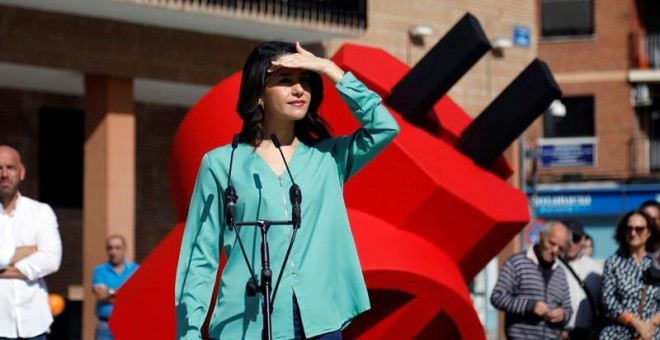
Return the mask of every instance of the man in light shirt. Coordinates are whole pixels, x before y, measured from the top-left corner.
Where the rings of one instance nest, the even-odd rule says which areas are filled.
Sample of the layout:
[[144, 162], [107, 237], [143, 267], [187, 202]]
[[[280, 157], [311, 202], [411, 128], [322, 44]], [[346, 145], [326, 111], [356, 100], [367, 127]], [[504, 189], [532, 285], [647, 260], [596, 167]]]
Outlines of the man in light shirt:
[[25, 170], [19, 153], [15, 149], [0, 144], [0, 339], [28, 339], [45, 340], [47, 332], [53, 320], [48, 301], [48, 290], [42, 278], [58, 270], [61, 262], [62, 248], [56, 217], [52, 209], [48, 205], [21, 195], [18, 188], [25, 177]]
[[585, 256], [582, 252], [584, 243], [586, 239], [586, 234], [583, 224], [577, 220], [569, 219], [561, 221], [572, 233], [572, 241], [570, 246], [565, 250], [561, 259], [561, 265], [565, 270], [569, 289], [572, 308], [574, 312], [568, 322], [562, 335], [562, 339], [588, 339], [596, 326], [598, 309], [600, 304], [601, 287], [603, 271], [602, 265], [597, 262], [589, 256]]

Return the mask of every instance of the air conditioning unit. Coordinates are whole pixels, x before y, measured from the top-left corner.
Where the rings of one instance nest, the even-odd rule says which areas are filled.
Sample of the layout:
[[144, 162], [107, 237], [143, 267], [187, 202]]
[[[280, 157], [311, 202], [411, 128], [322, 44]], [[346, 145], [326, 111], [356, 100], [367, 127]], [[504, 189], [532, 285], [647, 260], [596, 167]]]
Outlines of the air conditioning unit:
[[635, 107], [641, 107], [650, 106], [652, 103], [652, 99], [649, 87], [647, 84], [636, 84], [631, 90], [631, 104]]

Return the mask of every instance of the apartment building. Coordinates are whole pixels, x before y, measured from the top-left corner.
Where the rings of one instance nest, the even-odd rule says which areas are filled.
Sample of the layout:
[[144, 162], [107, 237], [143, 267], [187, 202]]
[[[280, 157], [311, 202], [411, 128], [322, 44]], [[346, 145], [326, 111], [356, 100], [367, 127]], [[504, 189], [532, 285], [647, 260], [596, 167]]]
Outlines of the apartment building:
[[526, 132], [525, 141], [527, 149], [526, 175], [528, 192], [535, 205], [535, 211], [541, 219], [573, 217], [585, 222], [588, 231], [595, 239], [595, 257], [603, 260], [617, 249], [612, 232], [621, 214], [638, 207], [644, 200], [660, 200], [660, 142], [660, 21], [660, 3], [650, 0], [629, 1], [621, 0], [605, 1], [583, 0], [560, 1], [552, 0], [539, 0], [538, 5], [538, 56], [548, 63], [563, 92], [562, 105], [550, 109]]

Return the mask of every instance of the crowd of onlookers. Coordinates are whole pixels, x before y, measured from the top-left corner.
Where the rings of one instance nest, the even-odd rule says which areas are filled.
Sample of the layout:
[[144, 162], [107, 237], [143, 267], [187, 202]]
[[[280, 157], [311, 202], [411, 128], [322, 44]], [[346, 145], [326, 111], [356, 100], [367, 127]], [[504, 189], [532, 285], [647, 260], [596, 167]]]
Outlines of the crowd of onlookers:
[[604, 262], [604, 266], [592, 259], [593, 241], [585, 232], [583, 225], [577, 220], [556, 220], [547, 222], [541, 229], [538, 243], [522, 253], [512, 256], [503, 266], [491, 296], [491, 303], [505, 313], [505, 331], [508, 339], [660, 339], [660, 218], [660, 204], [655, 201], [646, 201], [636, 210], [626, 213], [617, 224], [614, 237], [620, 248]]

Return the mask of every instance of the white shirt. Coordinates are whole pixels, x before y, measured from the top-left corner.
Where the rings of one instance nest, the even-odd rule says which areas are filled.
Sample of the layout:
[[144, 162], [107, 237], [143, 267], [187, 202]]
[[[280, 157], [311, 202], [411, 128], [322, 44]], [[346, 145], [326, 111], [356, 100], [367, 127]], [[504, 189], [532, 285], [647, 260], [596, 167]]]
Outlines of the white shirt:
[[[580, 328], [581, 329], [587, 329], [592, 327], [592, 312], [591, 307], [584, 291], [575, 278], [568, 269], [565, 269], [570, 295], [571, 304], [573, 312], [566, 327], [568, 329]], [[600, 289], [602, 278], [603, 268], [602, 264], [587, 256], [583, 256], [568, 263], [584, 283], [594, 299], [594, 302], [598, 309], [600, 296]]]
[[45, 282], [42, 278], [58, 270], [61, 262], [62, 248], [56, 217], [52, 209], [46, 204], [19, 195], [14, 211], [8, 214], [4, 213], [4, 208], [0, 204], [0, 269], [6, 268], [16, 246], [36, 246], [38, 251], [17, 262], [14, 266], [28, 279], [0, 279], [0, 337], [19, 338], [32, 337], [45, 333], [49, 328], [53, 320], [48, 301], [48, 293]]

